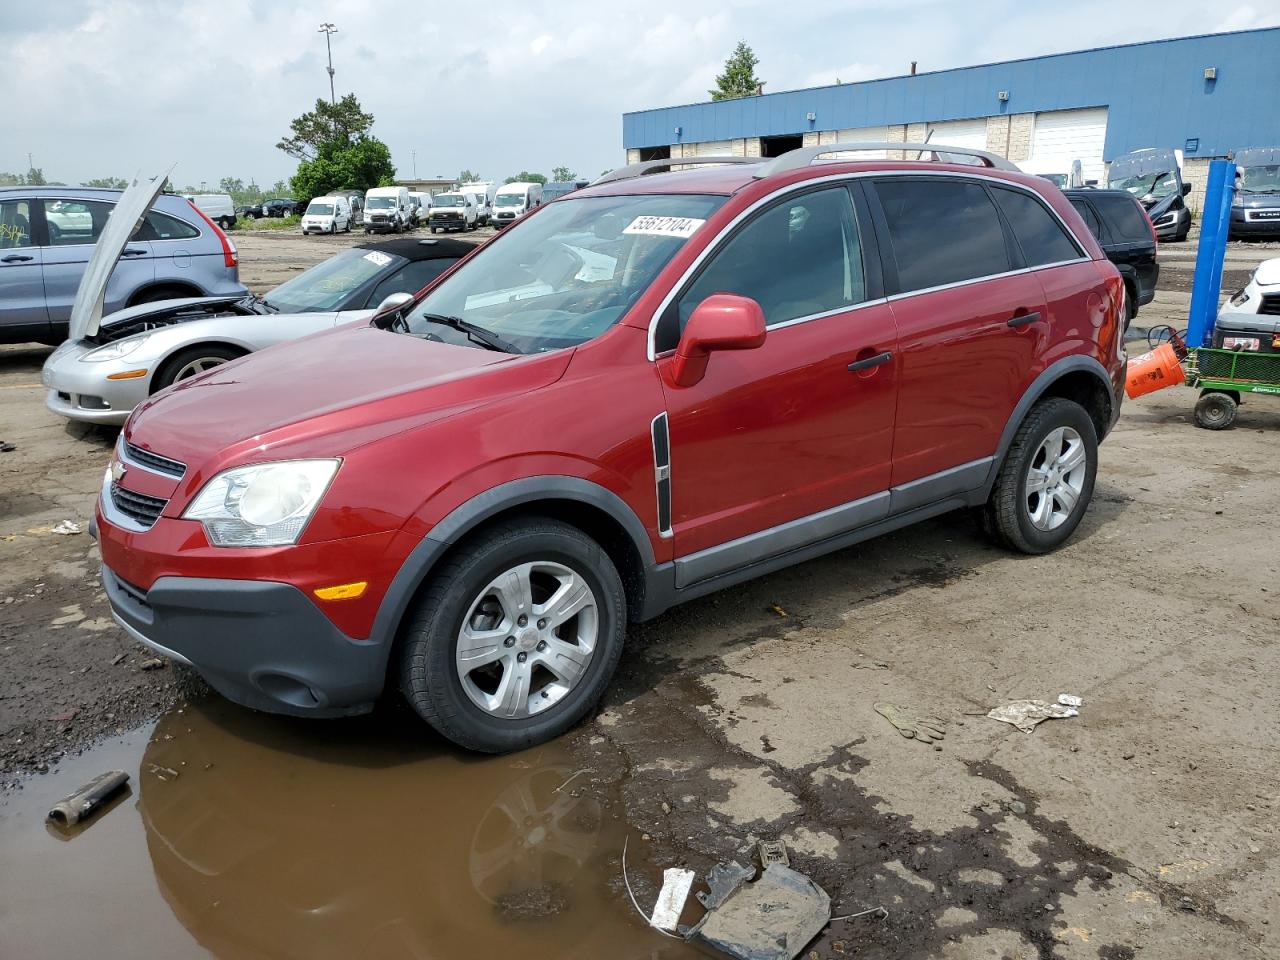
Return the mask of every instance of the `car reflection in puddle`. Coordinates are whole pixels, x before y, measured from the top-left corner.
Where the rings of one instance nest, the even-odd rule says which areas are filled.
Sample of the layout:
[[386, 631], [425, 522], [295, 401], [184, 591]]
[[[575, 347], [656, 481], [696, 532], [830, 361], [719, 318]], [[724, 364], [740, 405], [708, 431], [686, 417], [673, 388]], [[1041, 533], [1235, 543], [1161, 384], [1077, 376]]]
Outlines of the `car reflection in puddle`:
[[647, 931], [613, 887], [625, 827], [610, 798], [596, 795], [557, 743], [508, 757], [478, 758], [442, 748], [409, 716], [322, 723], [263, 717], [214, 700], [163, 717], [141, 761], [139, 807], [159, 888], [178, 919], [201, 944], [218, 956], [393, 957], [456, 957], [508, 947], [527, 957], [637, 957], [693, 955], [689, 948]]

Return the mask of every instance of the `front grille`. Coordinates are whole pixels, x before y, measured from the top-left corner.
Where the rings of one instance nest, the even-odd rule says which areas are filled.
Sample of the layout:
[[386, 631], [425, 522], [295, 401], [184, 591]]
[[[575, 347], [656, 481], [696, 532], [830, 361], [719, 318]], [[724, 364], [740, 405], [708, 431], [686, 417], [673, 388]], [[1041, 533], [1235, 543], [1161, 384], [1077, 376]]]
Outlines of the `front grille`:
[[178, 461], [152, 453], [126, 442], [125, 446], [126, 456], [130, 461], [154, 471], [180, 479], [185, 473], [186, 465]]
[[1265, 315], [1280, 316], [1280, 294], [1271, 294], [1262, 296], [1259, 313]]
[[166, 499], [156, 498], [123, 488], [117, 482], [112, 482], [110, 492], [112, 503], [118, 511], [134, 520], [144, 527], [149, 528], [156, 522], [167, 503]]

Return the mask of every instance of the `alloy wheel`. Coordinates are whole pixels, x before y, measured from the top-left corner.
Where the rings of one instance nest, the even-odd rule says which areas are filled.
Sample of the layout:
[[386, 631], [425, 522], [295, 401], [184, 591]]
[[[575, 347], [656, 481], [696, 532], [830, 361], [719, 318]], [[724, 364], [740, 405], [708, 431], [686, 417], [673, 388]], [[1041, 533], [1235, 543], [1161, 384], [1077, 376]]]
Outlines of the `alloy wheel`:
[[489, 715], [504, 719], [520, 719], [539, 714], [563, 700], [585, 676], [598, 643], [600, 618], [597, 598], [585, 578], [560, 562], [541, 560], [519, 564], [498, 575], [476, 595], [468, 607], [456, 640], [455, 665], [460, 684], [470, 701]]
[[1056, 529], [1068, 520], [1076, 506], [1082, 493], [1087, 474], [1087, 454], [1084, 443], [1079, 433], [1071, 427], [1063, 426], [1052, 430], [1040, 444], [1028, 470], [1025, 486], [1025, 508], [1032, 523], [1038, 530], [1047, 531]]
[[173, 381], [176, 382], [190, 378], [225, 363], [225, 359], [221, 357], [201, 357], [190, 361], [178, 369]]

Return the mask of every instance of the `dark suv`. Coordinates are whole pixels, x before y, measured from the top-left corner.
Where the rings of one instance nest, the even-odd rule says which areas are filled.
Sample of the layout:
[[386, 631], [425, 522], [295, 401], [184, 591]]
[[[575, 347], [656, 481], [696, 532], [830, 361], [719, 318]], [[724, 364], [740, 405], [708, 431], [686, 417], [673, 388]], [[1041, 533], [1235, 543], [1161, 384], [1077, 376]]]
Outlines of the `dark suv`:
[[[134, 638], [194, 666], [225, 696], [263, 710], [318, 716], [364, 712], [391, 685], [442, 735], [478, 751], [518, 750], [564, 732], [598, 702], [620, 658], [628, 622], [652, 618], [675, 604], [955, 509], [978, 508], [992, 534], [1014, 550], [1040, 555], [1064, 543], [1084, 517], [1094, 488], [1099, 443], [1121, 412], [1123, 281], [1060, 190], [986, 152], [914, 143], [837, 143], [768, 159], [705, 158], [639, 163], [525, 215], [418, 294], [390, 297], [371, 318], [233, 361], [153, 396], [131, 414], [102, 487], [96, 518], [110, 606]], [[868, 150], [970, 154], [983, 165], [923, 160], [813, 162], [825, 153]], [[721, 165], [659, 173], [674, 163]]]
[[261, 206], [263, 217], [276, 218], [286, 217], [300, 212], [298, 201], [288, 198], [277, 198], [264, 201]]
[[1139, 307], [1148, 303], [1154, 298], [1159, 272], [1157, 260], [1158, 244], [1155, 231], [1144, 207], [1133, 195], [1125, 191], [1085, 188], [1064, 191], [1073, 206], [1081, 216], [1109, 259], [1115, 264], [1125, 283], [1125, 328], [1138, 313]]

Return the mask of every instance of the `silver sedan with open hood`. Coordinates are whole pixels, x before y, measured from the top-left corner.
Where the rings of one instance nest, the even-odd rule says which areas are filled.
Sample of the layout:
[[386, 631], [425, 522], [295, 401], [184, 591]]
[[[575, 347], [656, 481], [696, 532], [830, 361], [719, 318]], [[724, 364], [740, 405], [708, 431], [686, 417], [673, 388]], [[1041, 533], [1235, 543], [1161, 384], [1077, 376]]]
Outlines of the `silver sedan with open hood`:
[[[70, 419], [107, 424], [122, 424], [136, 405], [165, 387], [256, 350], [325, 330], [341, 323], [367, 318], [388, 295], [420, 291], [475, 247], [470, 243], [443, 239], [397, 240], [351, 247], [260, 296], [187, 298], [143, 304], [102, 317], [102, 291], [129, 232], [118, 231], [110, 236], [104, 231], [78, 294], [71, 318], [72, 337], [47, 358], [42, 375], [48, 409]], [[152, 198], [131, 197], [132, 187], [121, 200], [122, 223], [135, 208], [124, 204], [136, 199], [142, 216]]]

